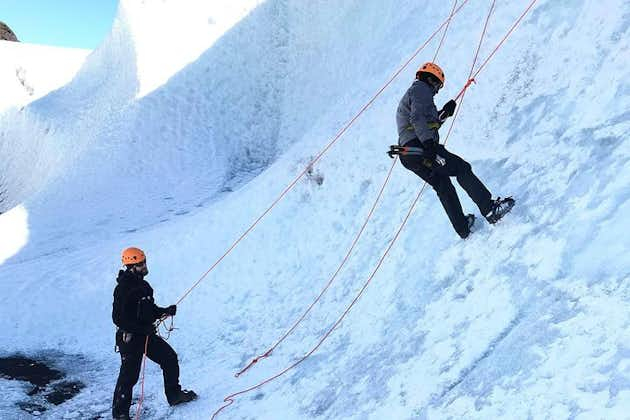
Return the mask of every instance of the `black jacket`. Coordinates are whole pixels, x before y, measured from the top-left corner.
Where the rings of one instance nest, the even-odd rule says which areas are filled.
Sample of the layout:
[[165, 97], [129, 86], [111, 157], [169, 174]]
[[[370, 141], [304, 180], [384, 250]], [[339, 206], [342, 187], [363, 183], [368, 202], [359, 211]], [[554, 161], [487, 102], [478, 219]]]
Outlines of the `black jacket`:
[[127, 332], [146, 335], [155, 333], [154, 322], [167, 312], [165, 308], [161, 308], [155, 305], [153, 297], [153, 290], [147, 281], [140, 276], [128, 270], [120, 270], [117, 279], [118, 284], [114, 291], [114, 297], [112, 315], [113, 322], [121, 329]]

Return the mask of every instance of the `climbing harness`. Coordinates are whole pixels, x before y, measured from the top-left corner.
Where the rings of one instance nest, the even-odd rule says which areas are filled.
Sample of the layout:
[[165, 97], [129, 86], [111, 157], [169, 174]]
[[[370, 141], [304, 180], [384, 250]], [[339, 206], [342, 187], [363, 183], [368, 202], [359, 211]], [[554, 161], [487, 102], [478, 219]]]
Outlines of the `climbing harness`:
[[440, 167], [446, 165], [446, 160], [441, 156], [436, 154], [434, 158], [432, 159], [426, 156], [426, 151], [421, 147], [402, 146], [396, 145], [391, 145], [390, 149], [387, 153], [391, 159], [397, 156], [422, 156], [422, 163], [426, 168], [431, 169], [436, 169], [436, 167]]
[[396, 145], [390, 145], [390, 149], [387, 153], [390, 158], [394, 158], [394, 156], [405, 156], [409, 155], [422, 156], [426, 154], [425, 150], [423, 148], [419, 147], [402, 146]]

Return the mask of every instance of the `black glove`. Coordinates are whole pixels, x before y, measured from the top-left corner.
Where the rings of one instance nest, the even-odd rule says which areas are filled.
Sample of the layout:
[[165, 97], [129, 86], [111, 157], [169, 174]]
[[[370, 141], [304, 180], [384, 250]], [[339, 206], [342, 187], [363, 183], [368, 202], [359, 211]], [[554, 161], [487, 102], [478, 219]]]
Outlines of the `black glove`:
[[435, 140], [431, 139], [422, 142], [423, 156], [424, 157], [429, 159], [432, 160], [434, 159], [437, 153], [437, 148], [439, 136], [436, 128], [435, 133]]
[[165, 315], [175, 316], [176, 314], [176, 309], [177, 309], [176, 305], [171, 305], [163, 310]]
[[443, 107], [439, 112], [438, 115], [441, 120], [445, 120], [445, 119], [450, 117], [455, 114], [454, 113], [456, 108], [456, 102], [453, 100], [449, 100]]
[[431, 140], [428, 140], [422, 143], [423, 152], [422, 159], [422, 164], [433, 172], [446, 164], [446, 162], [444, 158], [438, 154], [439, 152], [439, 143]]

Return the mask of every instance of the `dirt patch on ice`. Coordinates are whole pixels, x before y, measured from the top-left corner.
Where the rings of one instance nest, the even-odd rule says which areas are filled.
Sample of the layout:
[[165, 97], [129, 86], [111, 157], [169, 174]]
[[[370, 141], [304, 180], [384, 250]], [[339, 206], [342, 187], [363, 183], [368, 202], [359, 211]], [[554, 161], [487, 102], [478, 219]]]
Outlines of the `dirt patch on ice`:
[[31, 384], [26, 392], [27, 399], [16, 403], [19, 408], [32, 414], [38, 415], [47, 410], [50, 405], [59, 405], [77, 395], [86, 386], [78, 381], [69, 381], [65, 379], [66, 374], [60, 370], [50, 367], [44, 362], [19, 355], [0, 358], [0, 378], [10, 380], [22, 381]]

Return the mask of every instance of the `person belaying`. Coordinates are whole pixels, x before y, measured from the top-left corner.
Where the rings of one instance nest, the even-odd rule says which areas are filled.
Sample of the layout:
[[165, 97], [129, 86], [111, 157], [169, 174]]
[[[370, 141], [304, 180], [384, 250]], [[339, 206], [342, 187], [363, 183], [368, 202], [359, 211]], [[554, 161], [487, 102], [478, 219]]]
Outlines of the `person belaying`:
[[434, 102], [434, 97], [443, 86], [445, 81], [444, 73], [438, 65], [429, 62], [422, 65], [416, 73], [416, 79], [401, 99], [397, 109], [396, 118], [398, 130], [398, 146], [391, 146], [389, 155], [398, 154], [403, 166], [417, 175], [434, 188], [455, 230], [461, 238], [467, 238], [475, 221], [475, 216], [471, 214], [464, 215], [459, 199], [450, 177], [455, 176], [458, 182], [476, 204], [489, 223], [494, 224], [512, 209], [515, 201], [510, 197], [493, 199], [490, 192], [472, 171], [470, 164], [458, 156], [449, 152], [439, 142], [439, 129], [446, 119], [454, 114], [457, 103], [453, 100], [448, 101], [439, 112]]
[[132, 247], [124, 250], [122, 254], [122, 262], [126, 269], [119, 271], [114, 295], [112, 315], [113, 322], [117, 327], [116, 342], [121, 358], [121, 366], [113, 397], [112, 415], [114, 419], [129, 419], [129, 411], [132, 399], [132, 390], [139, 377], [147, 338], [146, 354], [149, 359], [160, 365], [163, 372], [165, 395], [170, 406], [194, 400], [197, 396], [193, 391], [183, 390], [179, 383], [179, 367], [177, 354], [167, 342], [157, 335], [155, 322], [164, 316], [175, 316], [177, 308], [175, 304], [165, 308], [159, 307], [154, 303], [153, 290], [145, 278], [148, 273], [146, 257], [141, 249]]

